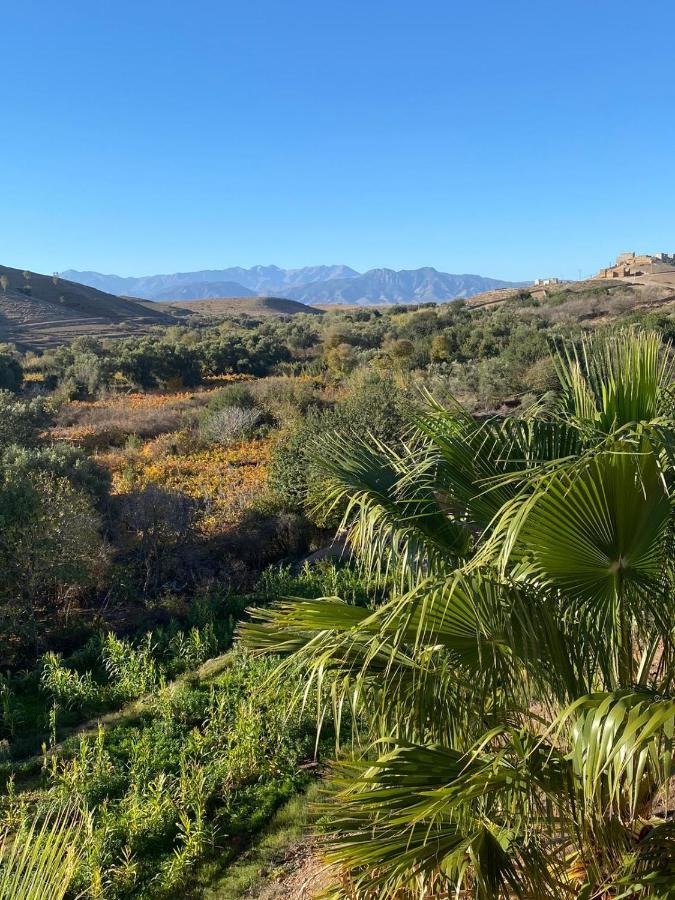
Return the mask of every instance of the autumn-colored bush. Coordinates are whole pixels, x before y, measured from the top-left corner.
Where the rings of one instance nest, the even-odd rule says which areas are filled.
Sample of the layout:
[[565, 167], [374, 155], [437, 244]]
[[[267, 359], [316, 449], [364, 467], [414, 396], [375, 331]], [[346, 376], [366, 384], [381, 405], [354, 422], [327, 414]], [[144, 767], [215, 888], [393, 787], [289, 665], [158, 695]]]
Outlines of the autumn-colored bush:
[[194, 393], [160, 394], [130, 394], [92, 402], [72, 402], [63, 406], [59, 413], [54, 436], [61, 439], [67, 439], [83, 443], [94, 449], [120, 445], [130, 433], [146, 439], [160, 434], [177, 430], [195, 419], [200, 408], [208, 402], [209, 392]]
[[111, 468], [113, 476], [113, 493], [120, 494], [141, 490], [152, 484], [169, 491], [176, 492], [199, 502], [200, 513], [199, 526], [207, 531], [232, 525], [261, 493], [266, 483], [269, 454], [269, 441], [260, 439], [241, 442], [229, 448], [219, 446], [198, 450], [179, 455], [158, 456], [153, 452], [154, 442], [147, 443], [140, 451], [102, 455], [99, 460]]

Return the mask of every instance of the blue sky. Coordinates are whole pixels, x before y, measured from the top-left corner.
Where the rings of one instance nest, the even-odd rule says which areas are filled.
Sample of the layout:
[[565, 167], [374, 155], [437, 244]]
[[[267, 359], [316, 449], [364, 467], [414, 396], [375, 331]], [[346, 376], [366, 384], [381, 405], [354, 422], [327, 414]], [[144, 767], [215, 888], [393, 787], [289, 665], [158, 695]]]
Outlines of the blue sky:
[[3, 3], [0, 93], [0, 263], [47, 272], [71, 267], [135, 275], [272, 262], [285, 267], [340, 262], [357, 268], [434, 266], [445, 271], [518, 279], [543, 275], [586, 276], [621, 250], [675, 250], [675, 192], [672, 36], [675, 32], [675, 6], [668, 2], [629, 3], [606, 0], [517, 2], [317, 2], [101, 0], [50, 2]]

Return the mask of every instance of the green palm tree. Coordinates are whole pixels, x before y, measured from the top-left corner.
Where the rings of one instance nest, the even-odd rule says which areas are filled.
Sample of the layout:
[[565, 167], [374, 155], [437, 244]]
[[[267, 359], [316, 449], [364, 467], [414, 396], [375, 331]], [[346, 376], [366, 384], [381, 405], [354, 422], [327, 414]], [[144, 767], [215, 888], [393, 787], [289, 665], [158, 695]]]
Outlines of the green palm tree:
[[556, 355], [561, 391], [523, 416], [476, 421], [458, 406], [448, 410], [428, 399], [402, 452], [349, 435], [325, 436], [315, 455], [325, 474], [324, 507], [343, 510], [343, 526], [358, 560], [371, 577], [394, 576], [397, 587], [388, 602], [376, 609], [358, 609], [334, 599], [289, 600], [272, 610], [258, 611], [242, 629], [243, 640], [255, 650], [285, 655], [278, 671], [301, 666], [340, 724], [349, 710], [354, 727], [354, 752], [341, 773], [325, 856], [340, 875], [334, 898], [524, 897], [531, 898], [675, 898], [675, 824], [670, 793], [675, 734], [673, 576], [675, 421], [670, 354], [657, 333], [625, 331], [589, 340]]

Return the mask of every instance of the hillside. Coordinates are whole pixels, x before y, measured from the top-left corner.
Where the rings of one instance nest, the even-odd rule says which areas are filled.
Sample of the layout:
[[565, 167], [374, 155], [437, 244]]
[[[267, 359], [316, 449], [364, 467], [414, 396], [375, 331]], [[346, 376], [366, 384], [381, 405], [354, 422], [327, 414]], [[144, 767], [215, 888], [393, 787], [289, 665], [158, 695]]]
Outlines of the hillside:
[[178, 310], [209, 317], [215, 317], [245, 314], [253, 317], [268, 316], [281, 316], [302, 314], [317, 315], [322, 315], [323, 311], [289, 299], [274, 297], [241, 296], [243, 297], [228, 297], [188, 300], [180, 302], [165, 303], [157, 304], [171, 314]]
[[428, 267], [413, 270], [373, 269], [362, 274], [345, 265], [332, 265], [285, 269], [274, 266], [256, 266], [249, 269], [233, 268], [130, 278], [71, 270], [62, 273], [64, 277], [104, 290], [151, 300], [164, 300], [235, 296], [245, 296], [249, 293], [289, 298], [310, 305], [324, 304], [361, 305], [436, 302], [468, 297], [487, 290], [518, 287], [517, 283], [475, 275], [453, 275]]
[[136, 335], [154, 326], [169, 323], [171, 318], [161, 309], [148, 308], [132, 299], [115, 296], [93, 288], [51, 276], [0, 266], [0, 342], [14, 343], [21, 347], [37, 349], [66, 342], [75, 337], [89, 334], [99, 337], [118, 337], [131, 334]]
[[510, 302], [520, 305], [547, 307], [558, 310], [560, 315], [565, 314], [570, 321], [582, 322], [601, 319], [614, 320], [634, 311], [646, 311], [658, 309], [669, 313], [675, 305], [675, 279], [659, 281], [653, 277], [647, 278], [633, 278], [606, 280], [593, 279], [542, 286], [532, 286], [514, 289], [493, 290], [474, 295], [467, 302], [471, 310], [486, 307], [498, 307]]

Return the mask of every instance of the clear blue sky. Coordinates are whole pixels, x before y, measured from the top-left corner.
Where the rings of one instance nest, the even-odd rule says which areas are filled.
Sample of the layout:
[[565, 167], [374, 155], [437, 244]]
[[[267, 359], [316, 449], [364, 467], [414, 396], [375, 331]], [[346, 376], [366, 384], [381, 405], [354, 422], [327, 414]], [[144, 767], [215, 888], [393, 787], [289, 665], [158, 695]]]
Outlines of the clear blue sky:
[[675, 6], [667, 0], [637, 4], [612, 0], [432, 2], [315, 2], [180, 0], [67, 0], [3, 4], [1, 22], [0, 263], [47, 272], [71, 267], [134, 275], [260, 263], [293, 266], [340, 262], [357, 268], [434, 266], [443, 270], [517, 279], [553, 274], [575, 277], [595, 270], [620, 250], [675, 250], [675, 128], [674, 91]]

